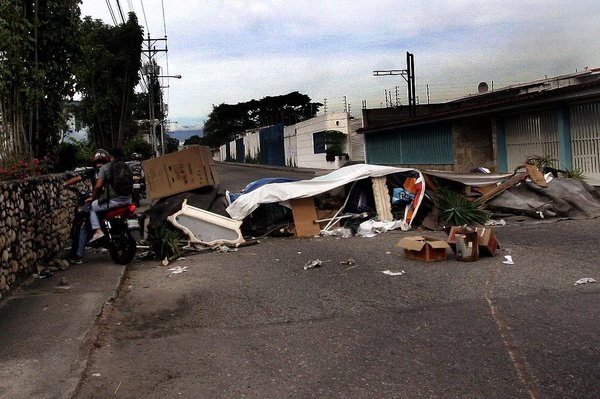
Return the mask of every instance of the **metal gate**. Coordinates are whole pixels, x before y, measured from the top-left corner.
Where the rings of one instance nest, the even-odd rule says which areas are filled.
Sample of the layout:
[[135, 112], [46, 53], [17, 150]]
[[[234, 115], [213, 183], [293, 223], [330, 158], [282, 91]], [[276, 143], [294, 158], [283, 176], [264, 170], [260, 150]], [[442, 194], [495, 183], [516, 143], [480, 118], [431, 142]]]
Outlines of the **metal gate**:
[[559, 157], [558, 128], [557, 109], [545, 110], [510, 116], [505, 117], [506, 152], [507, 150], [507, 165], [509, 171], [524, 163], [527, 158], [533, 156], [550, 156], [558, 161]]
[[236, 162], [243, 163], [245, 162], [245, 152], [244, 139], [240, 138], [235, 140], [236, 150]]
[[259, 134], [260, 138], [261, 163], [266, 165], [279, 166], [285, 166], [285, 160], [284, 131], [282, 123], [261, 130]]
[[592, 103], [588, 104], [575, 105], [570, 108], [570, 119], [571, 141], [573, 168], [577, 168], [581, 169], [592, 184], [596, 184], [600, 183], [600, 103]]

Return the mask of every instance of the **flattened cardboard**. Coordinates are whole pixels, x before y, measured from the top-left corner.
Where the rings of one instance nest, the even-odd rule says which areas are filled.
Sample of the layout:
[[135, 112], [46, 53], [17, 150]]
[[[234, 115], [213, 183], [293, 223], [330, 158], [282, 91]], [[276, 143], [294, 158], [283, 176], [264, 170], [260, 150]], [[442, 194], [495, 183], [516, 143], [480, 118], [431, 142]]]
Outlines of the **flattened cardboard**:
[[[478, 235], [478, 248], [480, 256], [495, 256], [496, 252], [499, 247], [497, 240], [491, 228], [487, 227], [474, 227]], [[459, 226], [453, 226], [449, 232], [449, 236], [447, 241], [450, 246], [455, 253], [456, 251], [456, 235], [457, 231], [462, 227]]]
[[205, 146], [196, 146], [141, 162], [143, 166], [148, 190], [152, 199], [158, 199], [205, 186], [218, 184], [218, 178], [215, 170], [213, 166], [214, 162], [210, 156], [210, 150]]
[[317, 217], [317, 213], [313, 197], [303, 198], [292, 199], [290, 202], [292, 207], [292, 211], [296, 233], [296, 236], [301, 237], [313, 237], [319, 235], [320, 231], [320, 225], [314, 221], [319, 219]]
[[406, 257], [427, 262], [447, 260], [447, 250], [450, 246], [446, 241], [430, 237], [416, 236], [404, 237], [398, 242], [397, 246], [403, 248]]

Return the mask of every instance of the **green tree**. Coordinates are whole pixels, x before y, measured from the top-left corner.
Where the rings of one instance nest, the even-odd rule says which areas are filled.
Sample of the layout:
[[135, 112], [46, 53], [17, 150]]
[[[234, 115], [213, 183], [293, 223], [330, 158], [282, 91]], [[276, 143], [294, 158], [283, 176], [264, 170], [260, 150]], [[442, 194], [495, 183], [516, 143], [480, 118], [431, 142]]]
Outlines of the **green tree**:
[[179, 150], [179, 142], [180, 141], [175, 138], [168, 136], [164, 138], [165, 150], [164, 154], [175, 152]]
[[199, 145], [203, 144], [203, 141], [201, 137], [197, 135], [192, 135], [192, 136], [185, 140], [184, 143], [185, 146], [192, 145]]
[[39, 158], [56, 152], [61, 131], [65, 128], [63, 107], [65, 100], [73, 94], [73, 65], [79, 54], [78, 29], [80, 22], [79, 0], [1, 0], [0, 5], [0, 140], [2, 147], [0, 158], [34, 156]]
[[223, 104], [214, 107], [204, 126], [204, 133], [203, 144], [210, 146], [218, 146], [230, 141], [237, 135], [249, 129], [281, 123], [287, 126], [309, 119], [315, 116], [322, 104], [311, 102], [310, 97], [296, 91], [285, 95], [264, 98], [260, 100], [253, 100], [235, 105]]
[[134, 13], [130, 13], [126, 23], [116, 26], [110, 26], [86, 16], [82, 24], [81, 36], [82, 44], [82, 59], [77, 69], [77, 89], [82, 95], [79, 116], [89, 129], [89, 138], [96, 146], [105, 148], [122, 147], [127, 139], [134, 137], [137, 133], [137, 126], [132, 115], [134, 104], [134, 90], [140, 79], [138, 72], [141, 67], [141, 53], [143, 38], [143, 32]]
[[128, 140], [124, 147], [125, 157], [130, 158], [133, 153], [139, 153], [143, 159], [147, 159], [151, 157], [153, 153], [152, 145], [147, 142], [142, 136], [135, 136], [132, 140]]

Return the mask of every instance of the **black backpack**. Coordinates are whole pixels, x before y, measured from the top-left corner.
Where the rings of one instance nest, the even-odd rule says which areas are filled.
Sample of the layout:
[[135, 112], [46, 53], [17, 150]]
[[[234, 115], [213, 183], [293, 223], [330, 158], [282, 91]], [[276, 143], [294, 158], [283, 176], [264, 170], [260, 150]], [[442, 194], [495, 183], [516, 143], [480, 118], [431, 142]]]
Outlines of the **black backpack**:
[[118, 196], [127, 196], [131, 195], [133, 187], [133, 172], [127, 163], [121, 160], [113, 160], [111, 163], [108, 173], [108, 183], [113, 192]]

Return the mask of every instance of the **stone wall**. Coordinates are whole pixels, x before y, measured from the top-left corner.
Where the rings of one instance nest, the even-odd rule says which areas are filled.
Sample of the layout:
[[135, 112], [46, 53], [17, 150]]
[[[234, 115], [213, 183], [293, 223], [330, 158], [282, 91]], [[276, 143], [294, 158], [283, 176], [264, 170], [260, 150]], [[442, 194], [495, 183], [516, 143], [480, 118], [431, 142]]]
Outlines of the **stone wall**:
[[75, 194], [67, 190], [62, 189], [62, 185], [66, 178], [64, 174], [56, 174], [15, 181], [0, 182], [0, 298], [16, 287], [26, 278], [53, 263], [65, 247], [70, 244], [69, 236], [70, 230], [70, 225], [76, 201]]

